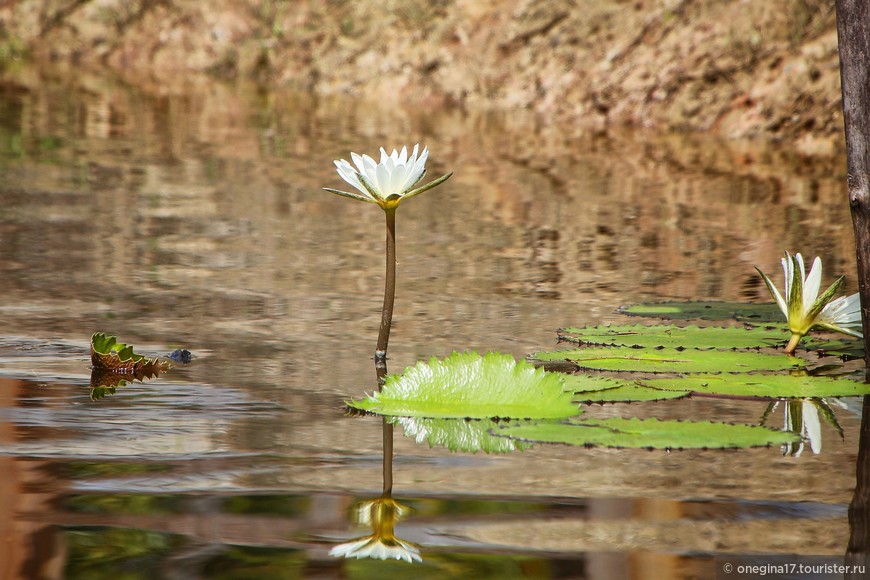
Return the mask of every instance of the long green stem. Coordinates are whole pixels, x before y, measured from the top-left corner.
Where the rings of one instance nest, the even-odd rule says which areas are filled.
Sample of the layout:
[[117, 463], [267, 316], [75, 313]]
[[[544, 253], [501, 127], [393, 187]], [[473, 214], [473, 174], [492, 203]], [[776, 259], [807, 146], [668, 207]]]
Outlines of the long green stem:
[[386, 269], [384, 298], [382, 315], [375, 357], [375, 361], [382, 361], [386, 359], [389, 340], [395, 295], [396, 279], [395, 223], [396, 207], [384, 209], [386, 216]]

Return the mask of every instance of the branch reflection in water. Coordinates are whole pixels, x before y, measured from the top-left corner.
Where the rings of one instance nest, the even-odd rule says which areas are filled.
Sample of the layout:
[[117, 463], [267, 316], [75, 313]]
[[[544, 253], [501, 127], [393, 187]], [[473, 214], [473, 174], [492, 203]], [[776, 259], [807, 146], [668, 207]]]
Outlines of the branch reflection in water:
[[[368, 558], [386, 560], [403, 560], [409, 563], [422, 561], [419, 546], [396, 537], [395, 532], [395, 525], [409, 514], [410, 509], [392, 498], [393, 477], [392, 472], [394, 426], [384, 416], [382, 420], [383, 438], [383, 485], [381, 497], [360, 502], [353, 507], [351, 517], [357, 525], [371, 527], [372, 533], [334, 546], [329, 553], [336, 558]], [[385, 360], [376, 360], [376, 369], [379, 391], [382, 386], [387, 372]]]
[[[863, 565], [863, 570], [870, 570], [870, 396], [865, 396], [863, 401], [858, 453], [856, 465], [856, 485], [852, 500], [849, 506], [848, 513], [850, 536], [846, 552], [846, 563], [850, 565]], [[865, 578], [864, 574], [849, 574], [845, 577], [852, 578]]]

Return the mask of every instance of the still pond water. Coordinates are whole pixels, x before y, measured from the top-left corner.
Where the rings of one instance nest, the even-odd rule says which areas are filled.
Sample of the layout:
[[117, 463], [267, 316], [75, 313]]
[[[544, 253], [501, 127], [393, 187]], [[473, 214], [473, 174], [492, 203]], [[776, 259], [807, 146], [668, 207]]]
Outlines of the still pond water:
[[[628, 303], [671, 299], [768, 300], [753, 266], [777, 273], [784, 249], [823, 257], [827, 279], [844, 272], [847, 292], [856, 292], [851, 228], [839, 162], [818, 163], [753, 143], [718, 143], [695, 137], [637, 134], [591, 135], [537, 120], [428, 109], [418, 111], [218, 85], [133, 88], [121, 80], [21, 66], [0, 75], [0, 533], [0, 578], [251, 578], [352, 577], [705, 578], [714, 576], [718, 558], [798, 554], [842, 556], [851, 536], [847, 509], [855, 491], [861, 402], [831, 402], [845, 436], [823, 421], [821, 452], [784, 456], [778, 447], [735, 451], [643, 451], [541, 446], [507, 455], [460, 454], [419, 442], [394, 429], [393, 495], [412, 512], [396, 526], [397, 536], [421, 546], [422, 563], [338, 559], [328, 555], [332, 546], [367, 533], [351, 519], [355, 505], [382, 492], [383, 432], [379, 418], [344, 416], [343, 401], [375, 389], [374, 352], [383, 283], [383, 218], [378, 208], [332, 196], [321, 187], [343, 187], [331, 160], [418, 141], [430, 147], [429, 175], [456, 172], [446, 184], [403, 205], [398, 214], [398, 289], [389, 363], [391, 371], [456, 350], [503, 351], [518, 357], [554, 347], [558, 327], [625, 321], [615, 308]], [[101, 400], [90, 400], [88, 343], [95, 330], [113, 334], [148, 356], [186, 347], [195, 360], [152, 381], [128, 384]], [[598, 415], [712, 419], [758, 424], [766, 402], [691, 399], [677, 402], [589, 408]]]

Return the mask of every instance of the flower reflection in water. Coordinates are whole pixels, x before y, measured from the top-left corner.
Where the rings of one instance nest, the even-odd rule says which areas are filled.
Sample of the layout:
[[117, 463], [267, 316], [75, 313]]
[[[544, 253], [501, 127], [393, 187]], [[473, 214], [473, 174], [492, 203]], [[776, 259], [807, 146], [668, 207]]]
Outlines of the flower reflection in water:
[[355, 515], [358, 524], [371, 526], [373, 531], [371, 535], [359, 538], [337, 545], [330, 550], [330, 555], [335, 557], [356, 558], [369, 558], [387, 560], [391, 559], [402, 560], [410, 563], [422, 561], [419, 547], [396, 537], [394, 530], [395, 524], [408, 514], [409, 509], [388, 496], [362, 502], [355, 507]]
[[[410, 513], [410, 509], [392, 499], [393, 475], [392, 469], [394, 428], [384, 417], [382, 421], [383, 453], [383, 488], [380, 498], [362, 501], [355, 506], [353, 512], [353, 519], [358, 525], [372, 527], [372, 533], [334, 546], [329, 553], [336, 558], [366, 558], [386, 560], [403, 560], [409, 563], [421, 562], [420, 549], [417, 545], [395, 537], [395, 525]], [[386, 364], [375, 364], [379, 388], [383, 383], [387, 371]]]
[[836, 418], [833, 411], [824, 399], [812, 398], [805, 398], [801, 399], [787, 399], [772, 402], [768, 407], [761, 420], [762, 426], [781, 402], [785, 402], [783, 429], [799, 434], [801, 438], [800, 442], [783, 445], [783, 454], [798, 457], [803, 453], [807, 441], [813, 454], [819, 454], [822, 448], [821, 425], [819, 414], [843, 437], [843, 431]]

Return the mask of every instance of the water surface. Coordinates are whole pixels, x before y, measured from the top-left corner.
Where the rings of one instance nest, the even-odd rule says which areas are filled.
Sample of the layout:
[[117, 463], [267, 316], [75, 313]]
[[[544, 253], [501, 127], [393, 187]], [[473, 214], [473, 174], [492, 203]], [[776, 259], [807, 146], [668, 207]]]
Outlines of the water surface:
[[[430, 176], [456, 172], [446, 184], [401, 206], [398, 216], [398, 290], [389, 362], [391, 371], [455, 350], [504, 351], [518, 357], [554, 346], [559, 327], [624, 321], [614, 309], [631, 302], [672, 299], [768, 300], [754, 265], [777, 274], [782, 250], [822, 256], [829, 277], [846, 273], [846, 292], [856, 292], [851, 227], [839, 163], [804, 159], [757, 143], [720, 143], [695, 137], [624, 133], [597, 136], [537, 119], [447, 110], [394, 110], [371, 103], [207, 84], [172, 93], [157, 87], [133, 88], [113, 78], [22, 66], [0, 75], [0, 464], [2, 469], [0, 576], [12, 578], [362, 577], [409, 574], [406, 564], [330, 558], [332, 545], [363, 533], [349, 518], [352, 505], [381, 493], [382, 430], [379, 418], [343, 416], [343, 401], [376, 388], [373, 356], [383, 285], [383, 217], [377, 208], [329, 195], [321, 187], [343, 187], [331, 160], [420, 141], [431, 149]], [[401, 537], [422, 545], [423, 563], [412, 573], [430, 577], [649, 577], [710, 577], [716, 556], [763, 554], [843, 555], [849, 538], [847, 507], [854, 493], [860, 403], [834, 405], [846, 437], [823, 423], [823, 453], [784, 457], [779, 450], [654, 452], [542, 446], [505, 456], [456, 454], [395, 434], [394, 495], [415, 511], [396, 528]], [[149, 356], [187, 347], [195, 361], [147, 383], [131, 383], [99, 401], [89, 398], [88, 338], [95, 330], [113, 334]], [[590, 408], [598, 414], [759, 421], [767, 403], [697, 399], [678, 402]]]

